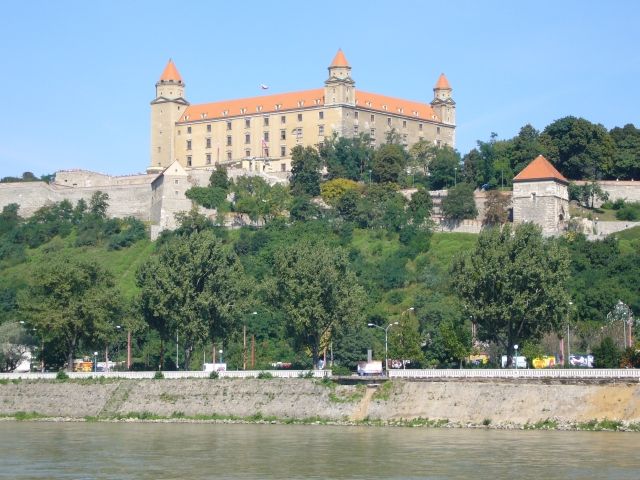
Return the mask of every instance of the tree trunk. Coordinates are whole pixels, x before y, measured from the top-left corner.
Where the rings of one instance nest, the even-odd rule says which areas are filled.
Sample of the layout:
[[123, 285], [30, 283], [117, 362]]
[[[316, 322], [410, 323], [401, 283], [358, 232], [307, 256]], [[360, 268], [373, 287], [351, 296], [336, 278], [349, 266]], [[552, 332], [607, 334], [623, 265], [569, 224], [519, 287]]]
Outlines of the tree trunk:
[[76, 337], [74, 336], [70, 341], [68, 350], [67, 361], [67, 371], [72, 372], [73, 370], [73, 362], [75, 354], [76, 342]]
[[163, 370], [164, 364], [164, 341], [165, 340], [161, 339], [160, 348], [159, 370]]

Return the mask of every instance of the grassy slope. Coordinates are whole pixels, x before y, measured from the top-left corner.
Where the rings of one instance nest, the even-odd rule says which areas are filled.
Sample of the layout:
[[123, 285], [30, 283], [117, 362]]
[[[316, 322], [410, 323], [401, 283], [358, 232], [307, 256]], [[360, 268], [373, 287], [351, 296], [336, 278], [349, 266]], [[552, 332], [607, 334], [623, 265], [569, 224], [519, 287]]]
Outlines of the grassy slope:
[[[153, 251], [155, 245], [148, 240], [141, 241], [127, 249], [110, 251], [103, 247], [72, 247], [73, 237], [62, 241], [58, 239], [53, 240], [56, 246], [56, 251], [68, 253], [74, 256], [87, 259], [93, 259], [114, 274], [116, 281], [125, 297], [130, 298], [136, 293], [135, 276], [138, 266], [148, 258]], [[2, 274], [0, 278], [0, 286], [22, 286], [40, 264], [46, 262], [52, 243], [52, 242], [36, 249], [27, 251], [28, 261], [2, 270]]]

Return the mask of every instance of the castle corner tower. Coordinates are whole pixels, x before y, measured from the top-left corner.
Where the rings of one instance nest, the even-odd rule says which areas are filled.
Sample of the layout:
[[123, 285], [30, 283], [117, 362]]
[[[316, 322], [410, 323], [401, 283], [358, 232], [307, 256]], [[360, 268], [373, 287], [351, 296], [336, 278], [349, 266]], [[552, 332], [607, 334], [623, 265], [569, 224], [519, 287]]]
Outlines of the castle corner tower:
[[539, 155], [513, 179], [513, 223], [531, 222], [541, 226], [544, 235], [552, 235], [560, 233], [565, 228], [569, 218], [569, 206], [568, 181], [544, 156]]
[[325, 82], [325, 106], [344, 105], [355, 106], [355, 82], [351, 77], [351, 67], [341, 49], [339, 49], [328, 69], [329, 73], [329, 77]]
[[[434, 112], [442, 123], [449, 125], [456, 125], [456, 104], [452, 97], [452, 89], [447, 78], [442, 72], [433, 88], [434, 97], [431, 103]], [[452, 145], [456, 144], [453, 136], [449, 139], [446, 139], [445, 143]], [[451, 129], [451, 134], [452, 136], [454, 131]]]
[[173, 61], [170, 59], [156, 85], [156, 97], [151, 103], [151, 141], [150, 164], [146, 171], [150, 173], [160, 172], [169, 166], [175, 159], [174, 131], [175, 123], [189, 104], [184, 97], [185, 85]]

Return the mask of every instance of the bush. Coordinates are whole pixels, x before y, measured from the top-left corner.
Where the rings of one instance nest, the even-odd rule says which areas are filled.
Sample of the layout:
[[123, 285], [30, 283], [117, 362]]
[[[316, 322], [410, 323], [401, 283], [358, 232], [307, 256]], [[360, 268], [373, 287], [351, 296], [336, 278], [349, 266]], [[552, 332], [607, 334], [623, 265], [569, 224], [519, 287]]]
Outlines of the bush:
[[61, 370], [57, 372], [56, 377], [57, 380], [65, 381], [69, 379], [69, 377], [67, 373], [63, 370]]
[[156, 371], [153, 378], [156, 379], [164, 379], [164, 375], [162, 371]]
[[259, 379], [272, 379], [273, 377], [273, 376], [270, 372], [260, 371], [257, 377]]
[[216, 371], [212, 371], [209, 376], [210, 379], [218, 379], [219, 377], [219, 373]]
[[332, 370], [332, 375], [343, 376], [350, 376], [352, 372], [349, 368], [343, 365], [336, 365], [332, 367], [331, 372]]
[[635, 202], [633, 203], [625, 203], [623, 207], [616, 211], [616, 219], [624, 221], [637, 221], [640, 217], [640, 202]]

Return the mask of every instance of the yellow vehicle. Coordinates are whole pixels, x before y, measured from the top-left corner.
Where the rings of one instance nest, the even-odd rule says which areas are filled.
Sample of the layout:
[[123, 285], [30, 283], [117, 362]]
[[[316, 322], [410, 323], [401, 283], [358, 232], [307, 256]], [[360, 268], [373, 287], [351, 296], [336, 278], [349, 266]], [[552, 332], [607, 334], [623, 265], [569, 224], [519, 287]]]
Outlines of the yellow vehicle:
[[92, 372], [94, 369], [93, 363], [89, 357], [85, 357], [82, 359], [75, 359], [73, 365], [73, 372]]
[[556, 366], [555, 357], [553, 356], [546, 356], [534, 358], [532, 362], [533, 368], [538, 369], [547, 368], [551, 368]]

